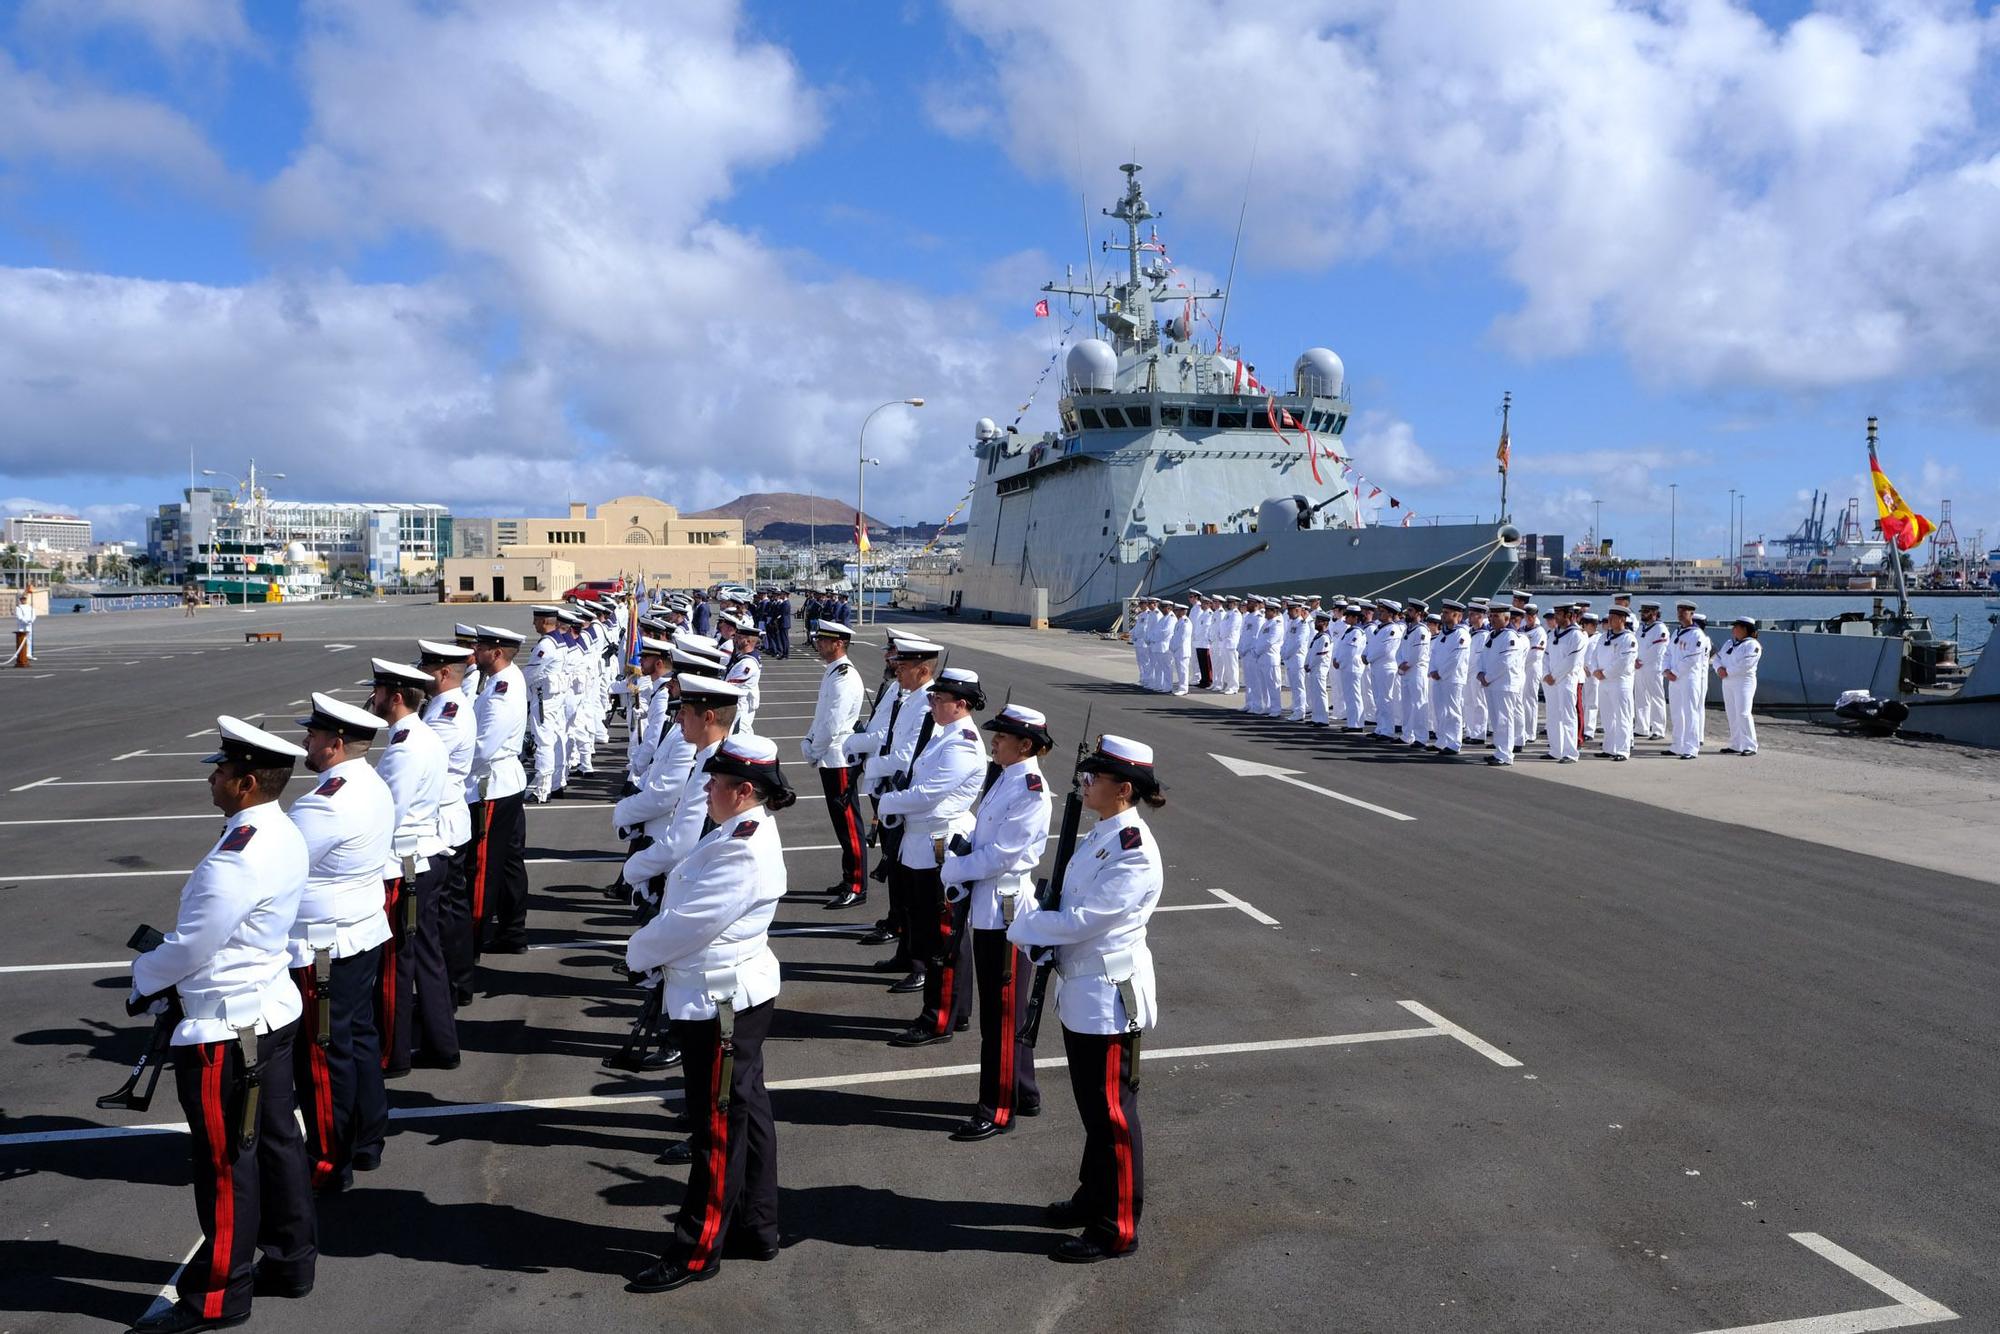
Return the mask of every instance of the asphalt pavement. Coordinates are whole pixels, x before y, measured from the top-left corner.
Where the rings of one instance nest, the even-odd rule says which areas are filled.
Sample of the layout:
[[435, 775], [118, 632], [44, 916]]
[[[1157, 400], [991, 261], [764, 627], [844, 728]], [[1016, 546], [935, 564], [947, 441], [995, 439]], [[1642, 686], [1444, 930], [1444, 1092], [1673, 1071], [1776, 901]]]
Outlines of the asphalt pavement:
[[[1051, 1264], [1039, 1206], [1069, 1193], [1082, 1140], [1052, 1031], [1042, 1044], [1045, 1113], [1006, 1137], [966, 1146], [945, 1137], [975, 1097], [976, 1034], [911, 1052], [885, 1045], [919, 1008], [869, 966], [886, 952], [855, 944], [879, 907], [828, 913], [818, 892], [838, 875], [831, 830], [802, 763], [787, 766], [803, 798], [781, 821], [794, 900], [779, 913], [785, 985], [767, 1059], [779, 1128], [783, 1254], [768, 1264], [730, 1261], [715, 1281], [665, 1296], [631, 1296], [620, 1281], [656, 1249], [685, 1176], [652, 1160], [672, 1135], [680, 1082], [601, 1070], [639, 1004], [615, 966], [629, 919], [601, 890], [615, 875], [606, 781], [529, 811], [531, 953], [484, 962], [481, 994], [461, 1018], [464, 1066], [391, 1084], [397, 1120], [383, 1168], [322, 1207], [319, 1287], [307, 1300], [258, 1302], [251, 1328], [548, 1328], [558, 1320], [588, 1328], [1257, 1329], [1702, 1332], [1757, 1327], [1793, 1334], [1944, 1324], [2000, 1329], [2000, 1191], [1995, 1191], [2000, 915], [1991, 885], [1597, 791], [1433, 759], [1136, 689], [1125, 650], [1084, 637], [1017, 633], [1063, 651], [952, 649], [989, 690], [1048, 712], [1060, 749], [1043, 766], [1060, 791], [1084, 723], [1154, 744], [1170, 804], [1149, 818], [1168, 860], [1163, 909], [1152, 924], [1164, 1019], [1148, 1036], [1142, 1102], [1148, 1178], [1139, 1254], [1085, 1269]], [[145, 1312], [195, 1241], [184, 1137], [166, 1085], [149, 1114], [100, 1114], [91, 1099], [119, 1083], [145, 1036], [122, 1012], [124, 941], [139, 921], [168, 925], [181, 882], [220, 825], [198, 780], [215, 713], [261, 714], [285, 731], [311, 689], [361, 691], [369, 654], [400, 657], [470, 614], [525, 628], [525, 609], [399, 605], [111, 616], [44, 625], [36, 669], [0, 672], [8, 725], [0, 803], [0, 1171], [6, 1175], [0, 1331], [105, 1328]], [[795, 760], [819, 669], [798, 653], [767, 665], [760, 729]], [[244, 644], [254, 628], [282, 629], [283, 643]]]

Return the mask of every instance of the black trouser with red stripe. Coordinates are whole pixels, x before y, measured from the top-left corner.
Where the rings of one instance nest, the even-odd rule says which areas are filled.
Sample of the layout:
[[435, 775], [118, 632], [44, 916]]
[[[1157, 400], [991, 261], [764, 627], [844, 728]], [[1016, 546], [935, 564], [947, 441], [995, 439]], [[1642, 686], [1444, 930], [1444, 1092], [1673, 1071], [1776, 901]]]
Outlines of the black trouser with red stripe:
[[1127, 1076], [1132, 1072], [1131, 1035], [1079, 1034], [1064, 1028], [1064, 1043], [1073, 1090], [1087, 1137], [1074, 1201], [1086, 1217], [1085, 1234], [1111, 1251], [1122, 1250], [1136, 1244], [1136, 1231], [1143, 1205], [1143, 1154], [1137, 1088]]
[[484, 948], [507, 949], [525, 945], [528, 884], [524, 861], [525, 843], [524, 798], [520, 793], [487, 801], [481, 888], [475, 893], [475, 901], [483, 915], [482, 920], [491, 919], [491, 931], [483, 941]]
[[293, 1076], [294, 1043], [302, 1025], [297, 1022], [259, 1037], [257, 1059], [261, 1087], [256, 1144], [247, 1153], [238, 1146], [244, 1080], [239, 1044], [234, 1040], [174, 1048], [176, 1093], [187, 1120], [197, 1212], [204, 1241], [185, 1266], [177, 1285], [181, 1304], [211, 1320], [248, 1314], [252, 1303], [252, 1265], [261, 1249], [264, 1269], [285, 1286], [305, 1286], [315, 1279], [316, 1218], [309, 1185], [307, 1157], [294, 1115]]
[[1207, 647], [1199, 647], [1194, 650], [1199, 670], [1199, 678], [1197, 684], [1200, 688], [1208, 688], [1212, 682], [1212, 663], [1210, 651]]
[[915, 1025], [931, 1033], [948, 1034], [970, 1017], [973, 992], [971, 941], [967, 926], [969, 899], [947, 902], [938, 868], [906, 869], [911, 891], [912, 933], [910, 944], [911, 954], [926, 965], [924, 1008]]
[[[392, 888], [386, 906], [394, 935], [385, 945], [377, 995], [376, 1017], [383, 1048], [382, 1066], [385, 1072], [408, 1071], [416, 1049], [444, 1061], [459, 1056], [455, 1027], [455, 1009], [440, 932], [442, 901], [449, 872], [448, 858], [443, 854], [429, 858], [429, 866], [405, 889], [400, 880], [387, 882]], [[413, 895], [416, 903], [416, 930], [405, 932], [406, 895]]]
[[298, 1105], [304, 1116], [313, 1189], [344, 1188], [351, 1180], [353, 1157], [360, 1151], [379, 1157], [386, 1132], [387, 1108], [374, 1015], [381, 946], [356, 955], [333, 959], [327, 993], [330, 999], [328, 1042], [323, 1047], [318, 1040], [318, 988], [311, 965], [291, 970], [304, 1002], [294, 1069]]
[[467, 842], [454, 850], [440, 917], [440, 927], [449, 981], [455, 1001], [463, 1006], [472, 997], [478, 935], [478, 919], [473, 912], [474, 893], [480, 871], [478, 860], [481, 853], [485, 822], [485, 802], [471, 802], [468, 807], [472, 833]]
[[1025, 952], [1008, 942], [1005, 929], [975, 929], [971, 934], [978, 995], [978, 1010], [981, 1035], [978, 1115], [1002, 1126], [1010, 1125], [1018, 1108], [1037, 1109], [1041, 1097], [1034, 1071], [1034, 1048], [1018, 1039], [1025, 1014], [1034, 970]]
[[405, 932], [402, 905], [406, 892], [414, 894], [414, 884], [406, 891], [402, 876], [384, 880], [384, 909], [392, 935], [382, 944], [374, 1002], [374, 1017], [381, 1053], [380, 1065], [385, 1073], [407, 1072], [411, 1064], [410, 1015], [413, 990], [407, 957], [411, 942]]
[[840, 848], [842, 865], [841, 886], [849, 892], [864, 893], [867, 887], [864, 839], [859, 809], [857, 788], [862, 765], [856, 764], [849, 767], [819, 770], [819, 776], [837, 842]]
[[772, 1023], [775, 1001], [767, 1001], [734, 1014], [734, 1052], [727, 1111], [717, 1108], [716, 1098], [723, 1062], [719, 1020], [673, 1020], [670, 1029], [684, 1056], [682, 1069], [687, 1108], [694, 1125], [690, 1145], [693, 1155], [686, 1189], [664, 1258], [700, 1272], [719, 1264], [721, 1249], [732, 1236], [762, 1248], [779, 1244], [776, 1140], [770, 1101], [764, 1078], [763, 1043]]

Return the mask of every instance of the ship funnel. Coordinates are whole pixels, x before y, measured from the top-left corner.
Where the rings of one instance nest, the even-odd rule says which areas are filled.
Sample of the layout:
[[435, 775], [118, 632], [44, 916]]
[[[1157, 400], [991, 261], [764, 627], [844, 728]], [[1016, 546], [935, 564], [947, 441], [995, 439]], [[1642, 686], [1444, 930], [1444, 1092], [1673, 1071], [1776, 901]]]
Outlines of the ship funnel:
[[1496, 532], [1496, 541], [1500, 546], [1512, 548], [1520, 544], [1522, 537], [1520, 530], [1509, 522], [1499, 526]]

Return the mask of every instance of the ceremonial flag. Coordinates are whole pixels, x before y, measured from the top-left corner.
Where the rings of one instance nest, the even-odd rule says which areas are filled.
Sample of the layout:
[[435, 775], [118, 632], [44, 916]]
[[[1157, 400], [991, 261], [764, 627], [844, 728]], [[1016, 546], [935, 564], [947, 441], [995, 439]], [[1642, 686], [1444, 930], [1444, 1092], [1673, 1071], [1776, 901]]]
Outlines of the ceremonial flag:
[[1508, 473], [1510, 461], [1510, 442], [1507, 428], [1503, 421], [1503, 428], [1499, 440], [1496, 456], [1498, 463], [1498, 471], [1503, 474]]
[[1049, 301], [1045, 298], [1037, 301], [1034, 308], [1034, 315], [1038, 318], [1048, 318], [1051, 314]]
[[856, 527], [856, 538], [858, 551], [865, 555], [871, 548], [865, 526], [865, 519], [857, 510]]
[[1907, 551], [1915, 547], [1932, 533], [1935, 524], [1910, 508], [1881, 469], [1874, 455], [1871, 440], [1870, 466], [1878, 510], [1878, 524], [1885, 538], [1893, 543], [1898, 550]]

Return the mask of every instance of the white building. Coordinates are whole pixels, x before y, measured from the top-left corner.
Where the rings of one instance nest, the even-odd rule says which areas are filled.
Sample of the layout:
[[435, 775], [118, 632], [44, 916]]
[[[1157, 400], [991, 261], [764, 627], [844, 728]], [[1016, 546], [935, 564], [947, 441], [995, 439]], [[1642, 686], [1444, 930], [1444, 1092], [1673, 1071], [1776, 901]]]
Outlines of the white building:
[[229, 488], [196, 487], [185, 490], [183, 501], [160, 506], [157, 515], [148, 521], [147, 555], [170, 582], [184, 580], [190, 560], [202, 565], [220, 527], [235, 533], [256, 529], [256, 543], [276, 551], [300, 546], [332, 576], [344, 575], [378, 585], [435, 575], [442, 556], [449, 553], [452, 520], [447, 506], [433, 503], [360, 502], [315, 502], [271, 499], [262, 495], [254, 506], [238, 505], [238, 495]]
[[92, 546], [92, 525], [90, 521], [76, 516], [33, 513], [5, 519], [5, 541], [20, 547], [57, 552], [70, 551], [88, 553]]

